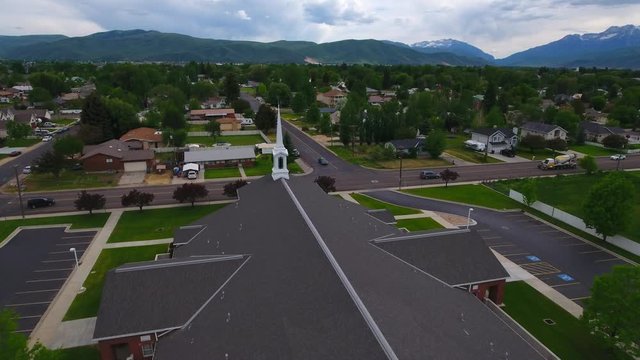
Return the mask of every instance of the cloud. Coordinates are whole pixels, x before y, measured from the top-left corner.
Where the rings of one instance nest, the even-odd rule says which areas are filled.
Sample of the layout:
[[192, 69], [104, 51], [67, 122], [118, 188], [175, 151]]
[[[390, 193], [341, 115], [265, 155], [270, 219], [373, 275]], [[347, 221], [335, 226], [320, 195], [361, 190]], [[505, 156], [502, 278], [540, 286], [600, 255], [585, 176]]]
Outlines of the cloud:
[[246, 10], [238, 10], [236, 13], [236, 17], [242, 20], [251, 20], [251, 19], [245, 11]]
[[343, 25], [351, 23], [370, 24], [375, 22], [376, 18], [362, 10], [360, 5], [356, 1], [340, 0], [321, 0], [304, 4], [304, 12], [306, 19], [314, 23], [332, 25]]

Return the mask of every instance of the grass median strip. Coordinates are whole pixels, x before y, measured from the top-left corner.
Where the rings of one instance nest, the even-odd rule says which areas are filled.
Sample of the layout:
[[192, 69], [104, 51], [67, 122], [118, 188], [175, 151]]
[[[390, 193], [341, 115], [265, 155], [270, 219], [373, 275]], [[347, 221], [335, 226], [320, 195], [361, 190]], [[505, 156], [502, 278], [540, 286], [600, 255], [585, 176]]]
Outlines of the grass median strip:
[[353, 193], [349, 195], [363, 206], [370, 209], [386, 209], [394, 215], [403, 215], [418, 214], [422, 212], [420, 210], [406, 207], [399, 206], [388, 203], [381, 201], [375, 199], [365, 195], [357, 193]]
[[179, 207], [156, 209], [148, 209], [140, 211], [127, 211], [123, 213], [109, 239], [108, 243], [149, 240], [168, 238], [172, 237], [175, 230], [181, 226], [187, 225], [225, 206], [227, 204], [215, 204], [190, 207]]
[[134, 262], [149, 261], [154, 259], [156, 254], [166, 253], [168, 249], [167, 244], [149, 246], [131, 247], [112, 249], [106, 249], [101, 252], [91, 272], [85, 281], [83, 286], [86, 290], [76, 296], [64, 317], [64, 321], [72, 320], [96, 316], [98, 311], [104, 282], [106, 274], [109, 270], [124, 264]]
[[431, 230], [436, 229], [440, 229], [444, 227], [441, 224], [429, 217], [423, 217], [425, 218], [406, 219], [398, 220], [396, 226], [399, 228], [406, 228], [409, 232], [418, 231]]
[[[574, 317], [523, 281], [507, 283], [505, 291], [504, 309], [509, 315], [552, 351], [562, 359], [567, 360], [576, 359], [615, 359], [614, 354], [601, 341], [590, 334], [588, 330], [580, 320]], [[543, 319], [551, 319], [556, 324], [550, 325], [545, 323]]]
[[91, 215], [87, 214], [80, 215], [60, 216], [13, 220], [7, 220], [0, 222], [0, 244], [4, 242], [9, 235], [19, 226], [53, 225], [60, 224], [72, 224], [70, 229], [98, 228], [103, 227], [107, 220], [110, 214], [108, 213], [96, 213]]
[[515, 201], [482, 185], [457, 185], [446, 187], [435, 187], [403, 190], [403, 192], [413, 195], [430, 198], [451, 201], [501, 210], [504, 209], [517, 209], [522, 206]]

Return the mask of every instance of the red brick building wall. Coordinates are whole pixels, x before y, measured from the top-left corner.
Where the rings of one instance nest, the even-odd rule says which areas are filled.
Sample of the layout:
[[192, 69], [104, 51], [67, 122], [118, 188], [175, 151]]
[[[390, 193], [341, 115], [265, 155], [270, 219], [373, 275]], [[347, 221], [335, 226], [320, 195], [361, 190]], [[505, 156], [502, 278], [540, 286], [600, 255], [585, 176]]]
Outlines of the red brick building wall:
[[109, 340], [99, 341], [98, 345], [100, 353], [101, 360], [123, 360], [130, 354], [132, 354], [134, 360], [150, 360], [153, 355], [143, 356], [143, 345], [154, 347], [156, 340], [155, 334], [149, 334], [147, 335], [142, 335], [113, 339]]
[[495, 304], [499, 305], [503, 303], [504, 295], [504, 291], [506, 280], [505, 279], [489, 282], [472, 285], [471, 291], [478, 299], [483, 300], [487, 298], [491, 299]]
[[82, 164], [85, 171], [107, 171], [111, 170], [118, 171], [124, 170], [124, 165], [121, 159], [109, 156], [102, 154], [97, 154], [83, 160]]

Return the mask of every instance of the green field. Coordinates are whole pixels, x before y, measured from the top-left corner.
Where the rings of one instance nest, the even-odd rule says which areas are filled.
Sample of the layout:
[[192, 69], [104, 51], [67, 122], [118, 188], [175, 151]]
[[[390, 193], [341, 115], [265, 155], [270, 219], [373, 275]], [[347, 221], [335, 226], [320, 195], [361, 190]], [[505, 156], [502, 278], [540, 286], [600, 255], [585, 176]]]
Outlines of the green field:
[[[256, 158], [255, 165], [251, 167], [248, 166], [243, 168], [245, 172], [246, 176], [261, 176], [266, 175], [271, 173], [273, 165], [272, 155], [258, 155]], [[298, 174], [303, 172], [299, 165], [294, 162], [288, 162], [287, 167], [291, 174]]]
[[548, 149], [544, 149], [536, 150], [535, 152], [531, 152], [531, 150], [527, 148], [523, 148], [519, 147], [516, 151], [516, 155], [525, 158], [525, 159], [536, 160], [540, 161], [544, 159], [553, 157], [559, 154], [553, 151]]
[[64, 317], [64, 321], [72, 320], [96, 316], [98, 311], [103, 287], [106, 274], [109, 270], [127, 263], [154, 260], [156, 254], [166, 253], [168, 249], [167, 243], [160, 245], [106, 249], [101, 252], [95, 264], [83, 285], [86, 290], [76, 296]]
[[613, 149], [609, 149], [591, 145], [572, 145], [568, 147], [574, 151], [593, 156], [608, 156], [619, 153], [619, 151]]
[[493, 190], [482, 185], [458, 185], [446, 187], [436, 187], [413, 189], [403, 190], [403, 192], [414, 195], [424, 197], [450, 201], [473, 205], [481, 206], [494, 209], [517, 209], [522, 206], [515, 201]]
[[218, 136], [214, 139], [213, 137], [209, 136], [188, 136], [185, 143], [193, 144], [191, 143], [199, 144], [207, 146], [211, 146], [216, 143], [229, 143], [233, 146], [253, 145], [266, 142], [261, 136], [257, 135], [234, 135], [230, 136]]
[[178, 207], [155, 209], [144, 209], [141, 211], [125, 211], [120, 218], [108, 241], [110, 243], [171, 238], [178, 227], [187, 225], [225, 206], [227, 204], [216, 204], [214, 205], [209, 205]]
[[202, 132], [207, 131], [206, 129], [206, 125], [204, 124], [189, 124], [188, 127], [188, 131], [191, 132]]
[[49, 173], [30, 173], [24, 180], [27, 192], [70, 189], [84, 189], [104, 187], [112, 187], [118, 185], [118, 181], [121, 175], [120, 173], [86, 173], [82, 171], [63, 170], [57, 178]]
[[418, 214], [422, 212], [420, 210], [406, 207], [399, 206], [377, 200], [366, 195], [357, 193], [351, 193], [350, 196], [360, 204], [365, 207], [371, 209], [385, 209], [392, 213], [394, 216], [399, 215], [403, 215]]
[[73, 123], [80, 120], [75, 119], [63, 118], [59, 119], [56, 119], [56, 120], [52, 122], [61, 126], [65, 126]]
[[[606, 174], [595, 174], [590, 176], [584, 175], [558, 176], [537, 179], [537, 195], [539, 201], [543, 202], [579, 217], [584, 216], [583, 205], [590, 188]], [[636, 241], [640, 241], [640, 221], [632, 221], [626, 229], [620, 234]], [[508, 194], [508, 189], [512, 188], [516, 189], [523, 180], [506, 180], [492, 183], [492, 186], [503, 193]], [[629, 178], [634, 184], [636, 189], [635, 194], [640, 194], [640, 172], [628, 172]], [[635, 219], [640, 219], [640, 199], [637, 199], [633, 217]]]
[[398, 220], [396, 226], [399, 228], [406, 228], [409, 232], [418, 231], [431, 230], [436, 229], [440, 229], [444, 227], [438, 223], [438, 222], [428, 217], [424, 217], [426, 218], [406, 219]]
[[47, 225], [64, 224], [72, 224], [70, 229], [100, 228], [104, 226], [110, 214], [108, 213], [95, 213], [91, 215], [87, 214], [80, 215], [60, 216], [13, 220], [6, 220], [0, 221], [0, 244], [6, 240], [7, 236], [11, 234], [17, 227], [22, 226]]
[[56, 350], [56, 355], [59, 356], [54, 359], [58, 360], [100, 360], [100, 353], [97, 346], [88, 345], [88, 346], [77, 347], [73, 348], [60, 349]]
[[[355, 146], [352, 152], [351, 148], [340, 145], [328, 146], [334, 153], [342, 159], [356, 165], [377, 169], [399, 169], [400, 165], [399, 159], [375, 161], [371, 160], [366, 150], [370, 147], [366, 145], [360, 146]], [[451, 164], [447, 161], [443, 159], [433, 159], [423, 156], [416, 158], [403, 158], [403, 169], [420, 168], [429, 168], [450, 166]]]
[[206, 169], [205, 172], [205, 179], [231, 178], [237, 178], [241, 177], [241, 175], [238, 167], [224, 167], [226, 168]]
[[10, 138], [5, 141], [5, 146], [10, 147], [29, 147], [33, 145], [41, 142], [41, 138], [34, 138], [12, 139]]
[[[596, 360], [615, 359], [614, 354], [598, 339], [591, 335], [586, 327], [577, 319], [524, 282], [508, 282], [506, 286], [504, 302], [506, 306], [503, 308], [508, 314], [546, 346], [563, 360], [586, 360], [591, 359]], [[543, 319], [552, 319], [556, 325], [547, 325]]]

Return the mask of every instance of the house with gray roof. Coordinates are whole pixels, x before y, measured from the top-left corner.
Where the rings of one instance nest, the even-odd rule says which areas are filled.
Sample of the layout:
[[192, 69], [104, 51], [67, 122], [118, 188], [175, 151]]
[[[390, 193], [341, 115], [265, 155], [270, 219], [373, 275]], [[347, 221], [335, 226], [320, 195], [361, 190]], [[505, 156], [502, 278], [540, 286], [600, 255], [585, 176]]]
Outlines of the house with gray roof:
[[586, 140], [589, 141], [601, 143], [604, 138], [610, 135], [616, 135], [625, 136], [626, 134], [624, 129], [618, 127], [608, 126], [596, 122], [586, 121], [582, 121], [580, 124], [581, 129], [584, 131]]
[[529, 135], [536, 135], [541, 136], [545, 138], [545, 140], [559, 139], [566, 140], [568, 132], [560, 126], [551, 124], [547, 124], [539, 122], [525, 122], [520, 128], [520, 138]]
[[[289, 178], [281, 136], [277, 136], [273, 173], [239, 189], [239, 200], [176, 232], [168, 259], [122, 266], [110, 271], [106, 278], [94, 334], [103, 360], [143, 359], [147, 356], [160, 360], [247, 359], [544, 359], [541, 354], [487, 307], [482, 300], [489, 298], [500, 304], [505, 279], [508, 275], [477, 233], [467, 230], [407, 234], [369, 214], [362, 206], [326, 194], [308, 177]], [[277, 130], [281, 135], [281, 123], [278, 115]]]
[[498, 153], [504, 149], [516, 148], [518, 139], [517, 134], [517, 128], [479, 128], [471, 131], [472, 136], [471, 140], [482, 143], [487, 145], [487, 151], [491, 153]]
[[415, 138], [411, 139], [396, 139], [386, 142], [384, 146], [387, 148], [391, 148], [394, 152], [399, 152], [399, 151], [403, 152], [407, 155], [412, 149], [417, 153], [421, 153], [423, 148], [425, 144], [425, 139], [421, 138]]
[[197, 148], [184, 152], [184, 161], [188, 163], [195, 163], [200, 165], [205, 168], [215, 168], [241, 165], [246, 166], [254, 166], [256, 157], [254, 147], [252, 146], [219, 146], [221, 147], [205, 148]]
[[155, 166], [155, 153], [149, 149], [142, 149], [138, 150], [134, 149], [135, 145], [122, 141], [116, 139], [112, 139], [97, 145], [88, 145], [83, 148], [81, 157], [80, 157], [84, 170], [88, 171], [99, 172], [105, 171], [144, 172], [150, 171]]

